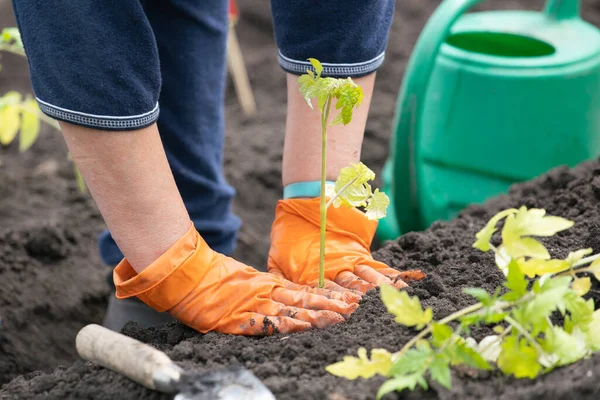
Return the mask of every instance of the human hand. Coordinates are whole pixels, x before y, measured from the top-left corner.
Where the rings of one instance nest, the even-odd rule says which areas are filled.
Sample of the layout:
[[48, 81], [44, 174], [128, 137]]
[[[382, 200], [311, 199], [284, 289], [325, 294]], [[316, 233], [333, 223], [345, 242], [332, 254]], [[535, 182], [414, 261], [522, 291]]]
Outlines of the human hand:
[[115, 269], [113, 274], [118, 298], [136, 297], [159, 312], [167, 311], [183, 323], [203, 333], [210, 331], [247, 335], [267, 335], [302, 331], [312, 328], [322, 328], [342, 321], [359, 307], [356, 302], [347, 302], [348, 297], [340, 293], [298, 285], [275, 275], [261, 272], [211, 250], [193, 227], [157, 260], [138, 275], [124, 259]]
[[[352, 208], [338, 208], [330, 207], [327, 212], [327, 224], [325, 254], [325, 284], [324, 288], [340, 292], [354, 291], [363, 293], [384, 283], [400, 288], [405, 287], [409, 281], [422, 279], [426, 275], [418, 270], [400, 272], [379, 261], [374, 260], [370, 252], [370, 247], [378, 222], [370, 220], [359, 210]], [[275, 220], [272, 227], [268, 268], [270, 273], [300, 284], [317, 286], [319, 270], [320, 236], [320, 198], [294, 199], [280, 200], [277, 206]]]

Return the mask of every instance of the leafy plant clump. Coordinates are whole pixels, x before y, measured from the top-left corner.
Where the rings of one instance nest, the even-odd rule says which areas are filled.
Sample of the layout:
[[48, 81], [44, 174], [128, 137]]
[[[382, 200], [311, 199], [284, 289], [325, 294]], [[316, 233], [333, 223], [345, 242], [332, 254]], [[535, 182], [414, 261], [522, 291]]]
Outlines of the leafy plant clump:
[[[0, 97], [0, 145], [4, 146], [8, 146], [19, 136], [19, 151], [23, 152], [27, 150], [34, 144], [38, 137], [40, 129], [40, 120], [60, 131], [60, 127], [57, 121], [42, 113], [38, 106], [37, 101], [29, 95], [23, 95], [15, 91], [9, 91]], [[4, 28], [0, 33], [0, 52], [4, 51], [26, 57], [20, 34], [17, 28]], [[75, 175], [78, 187], [81, 192], [86, 192], [86, 186], [82, 176], [73, 162]]]
[[[557, 367], [571, 364], [600, 350], [600, 310], [595, 311], [593, 299], [586, 300], [582, 297], [591, 287], [590, 273], [600, 280], [600, 255], [585, 257], [593, 250], [585, 249], [571, 252], [566, 259], [552, 259], [544, 245], [533, 237], [549, 237], [572, 226], [574, 222], [558, 217], [545, 215], [545, 209], [507, 209], [494, 216], [476, 236], [474, 247], [484, 252], [493, 251], [497, 265], [505, 275], [505, 282], [491, 294], [480, 288], [468, 288], [463, 291], [479, 301], [438, 321], [434, 321], [432, 308], [423, 309], [418, 298], [388, 286], [381, 286], [381, 296], [385, 306], [399, 324], [416, 329], [419, 333], [399, 351], [393, 354], [383, 349], [372, 349], [370, 360], [364, 347], [358, 350], [358, 358], [346, 356], [343, 361], [325, 367], [329, 373], [349, 379], [368, 378], [377, 374], [391, 378], [379, 388], [377, 399], [392, 391], [413, 390], [418, 386], [427, 389], [429, 382], [435, 381], [446, 388], [451, 389], [451, 366], [479, 370], [492, 370], [496, 368], [506, 375], [532, 379]], [[478, 344], [470, 335], [471, 329], [480, 325], [492, 325], [495, 334], [484, 338]], [[491, 242], [491, 238], [497, 230], [496, 226], [503, 218], [505, 222], [501, 232], [502, 244], [496, 248]]]
[[[315, 71], [309, 69], [306, 74], [300, 76], [297, 81], [300, 86], [299, 90], [309, 106], [313, 108], [311, 99], [316, 99], [321, 118], [322, 148], [320, 194], [320, 251], [319, 274], [319, 287], [324, 287], [324, 267], [327, 209], [332, 205], [337, 208], [341, 206], [350, 207], [364, 207], [367, 218], [375, 220], [383, 218], [390, 201], [386, 194], [376, 189], [372, 191], [369, 181], [375, 178], [374, 172], [361, 162], [344, 168], [340, 172], [334, 187], [328, 188], [326, 184], [327, 136], [327, 127], [334, 125], [348, 125], [352, 119], [354, 109], [360, 105], [364, 96], [362, 88], [353, 82], [351, 78], [342, 79], [340, 78], [322, 77], [323, 65], [317, 60], [311, 57], [309, 60]], [[333, 102], [339, 113], [330, 123], [330, 116], [331, 106]]]
[[[22, 152], [26, 151], [36, 140], [38, 136], [40, 128], [40, 119], [59, 130], [58, 123], [41, 112], [37, 104], [36, 100], [29, 95], [24, 96], [16, 91], [9, 91], [0, 97], [0, 145], [7, 146], [14, 141], [19, 133], [19, 150]], [[25, 57], [22, 41], [19, 32], [17, 28], [4, 28], [0, 34], [0, 51], [5, 51]]]
[[23, 152], [29, 149], [36, 141], [39, 133], [41, 119], [58, 129], [58, 124], [52, 119], [48, 117], [40, 111], [37, 103], [30, 95], [23, 96], [19, 93], [15, 91], [11, 91], [0, 97], [0, 144], [7, 146], [16, 139], [18, 133], [19, 141], [19, 150]]

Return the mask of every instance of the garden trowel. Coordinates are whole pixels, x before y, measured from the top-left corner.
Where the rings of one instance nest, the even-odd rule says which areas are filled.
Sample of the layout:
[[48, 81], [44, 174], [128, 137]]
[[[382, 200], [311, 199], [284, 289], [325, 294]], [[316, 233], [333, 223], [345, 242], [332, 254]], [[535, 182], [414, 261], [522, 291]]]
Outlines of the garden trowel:
[[248, 370], [240, 366], [204, 373], [187, 372], [177, 365], [164, 353], [148, 345], [127, 336], [115, 332], [95, 324], [91, 324], [80, 330], [76, 338], [76, 347], [79, 354], [82, 358], [112, 370], [150, 389], [163, 392], [176, 394], [175, 400], [206, 400], [210, 399], [223, 400], [245, 399], [250, 400], [275, 400], [274, 396], [265, 385]]

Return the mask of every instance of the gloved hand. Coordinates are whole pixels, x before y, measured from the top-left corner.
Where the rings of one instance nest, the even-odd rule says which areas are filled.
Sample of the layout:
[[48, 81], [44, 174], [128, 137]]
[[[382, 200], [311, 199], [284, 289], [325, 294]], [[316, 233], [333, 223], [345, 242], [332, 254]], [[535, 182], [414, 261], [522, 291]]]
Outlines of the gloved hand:
[[[358, 209], [341, 207], [339, 208], [329, 207], [327, 214], [325, 259], [325, 289], [343, 292], [349, 289], [363, 293], [383, 283], [389, 284], [399, 288], [407, 286], [406, 281], [423, 279], [425, 275], [420, 270], [400, 272], [372, 258], [370, 251], [370, 246], [378, 223], [369, 219]], [[280, 200], [277, 206], [275, 220], [272, 227], [268, 269], [270, 273], [290, 280], [296, 283], [317, 286], [319, 273], [320, 235], [320, 198], [292, 199]]]
[[192, 225], [186, 234], [156, 261], [138, 275], [125, 259], [115, 269], [113, 275], [116, 288], [116, 297], [121, 299], [135, 296], [159, 312], [168, 311], [174, 318], [203, 333], [214, 331], [233, 334], [256, 335], [266, 335], [304, 331], [312, 327], [320, 328], [344, 321], [344, 317], [356, 310], [359, 304], [345, 302], [342, 294], [298, 285], [271, 274], [259, 272], [252, 268], [211, 250]]

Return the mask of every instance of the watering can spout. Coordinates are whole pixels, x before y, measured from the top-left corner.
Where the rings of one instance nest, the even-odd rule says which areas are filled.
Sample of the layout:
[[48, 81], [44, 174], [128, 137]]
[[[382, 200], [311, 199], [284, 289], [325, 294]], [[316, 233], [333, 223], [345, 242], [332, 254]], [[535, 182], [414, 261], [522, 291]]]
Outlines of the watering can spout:
[[548, 0], [545, 6], [544, 10], [545, 14], [557, 20], [563, 20], [575, 18], [580, 18], [580, 0]]

